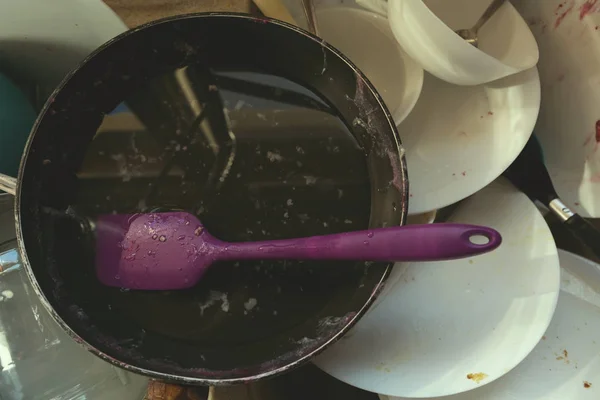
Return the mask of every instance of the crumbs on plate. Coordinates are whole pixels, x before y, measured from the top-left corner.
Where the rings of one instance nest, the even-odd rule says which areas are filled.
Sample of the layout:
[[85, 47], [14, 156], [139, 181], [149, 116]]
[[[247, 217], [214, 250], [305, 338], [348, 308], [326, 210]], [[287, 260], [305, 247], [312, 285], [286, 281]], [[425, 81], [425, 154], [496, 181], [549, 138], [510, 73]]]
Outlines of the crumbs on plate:
[[473, 380], [474, 382], [479, 383], [489, 376], [488, 375], [484, 373], [480, 372], [478, 373], [471, 373], [467, 374], [467, 379]]

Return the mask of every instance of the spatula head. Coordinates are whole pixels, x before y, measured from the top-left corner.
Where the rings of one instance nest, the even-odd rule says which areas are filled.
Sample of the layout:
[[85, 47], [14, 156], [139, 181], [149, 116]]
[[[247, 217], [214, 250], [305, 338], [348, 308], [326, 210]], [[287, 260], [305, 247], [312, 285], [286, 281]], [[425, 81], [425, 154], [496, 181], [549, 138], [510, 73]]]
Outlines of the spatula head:
[[196, 217], [186, 212], [169, 212], [165, 213], [100, 215], [96, 222], [96, 275], [104, 285], [134, 289], [155, 290], [172, 290], [188, 288], [194, 285], [214, 260], [214, 256], [218, 245], [218, 240], [210, 236]]

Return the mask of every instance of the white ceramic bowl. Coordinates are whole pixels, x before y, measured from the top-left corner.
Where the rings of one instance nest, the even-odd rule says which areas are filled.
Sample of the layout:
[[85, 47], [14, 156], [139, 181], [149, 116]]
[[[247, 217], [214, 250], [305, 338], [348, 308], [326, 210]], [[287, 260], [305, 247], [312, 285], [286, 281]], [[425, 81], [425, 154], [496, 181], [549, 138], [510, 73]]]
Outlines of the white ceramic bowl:
[[40, 85], [44, 91], [47, 96], [69, 71], [100, 45], [128, 29], [125, 25], [108, 6], [99, 0], [0, 0], [0, 63], [3, 72], [23, 82]]
[[[556, 311], [550, 326], [532, 353], [520, 364], [505, 376], [490, 384], [472, 391], [448, 397], [437, 397], [430, 400], [563, 400], [597, 400], [600, 371], [600, 342], [597, 337], [600, 330], [600, 265], [568, 252], [559, 249], [561, 271], [561, 290]], [[405, 398], [380, 395], [381, 400], [407, 400]]]
[[563, 201], [572, 209], [585, 217], [600, 218], [600, 114], [598, 105], [600, 101], [600, 13], [600, 3], [578, 0], [565, 3], [560, 8], [558, 2], [547, 1], [513, 0], [515, 6], [529, 23], [540, 47], [540, 57], [539, 68], [543, 94], [539, 118], [535, 132], [543, 149], [546, 164], [557, 192]]
[[397, 125], [403, 121], [413, 108], [420, 94], [423, 82], [423, 69], [405, 53], [395, 40], [386, 18], [380, 15], [354, 7], [346, 7], [335, 6], [316, 9], [320, 36], [347, 56], [368, 78], [382, 97]]
[[393, 33], [406, 52], [426, 70], [441, 79], [459, 85], [475, 85], [488, 82], [517, 73], [535, 66], [539, 57], [537, 44], [526, 22], [509, 2], [504, 4], [479, 31], [479, 48], [475, 48], [456, 34], [454, 30], [471, 28], [483, 13], [491, 1], [469, 0], [389, 0], [388, 16]]
[[548, 327], [555, 309], [560, 286], [558, 257], [552, 234], [541, 215], [526, 196], [502, 179], [492, 184], [461, 204], [450, 220], [454, 222], [480, 224], [497, 229], [503, 236], [503, 244], [493, 252], [469, 259], [440, 262], [397, 264], [390, 278], [395, 283], [382, 294], [382, 300], [369, 311], [348, 334], [315, 360], [316, 365], [331, 375], [347, 383], [369, 391], [394, 396], [421, 398], [450, 395], [478, 388], [504, 375], [522, 361], [534, 348]]
[[399, 125], [398, 130], [405, 148], [410, 185], [409, 204], [409, 214], [416, 214], [442, 208], [468, 197], [494, 180], [513, 162], [527, 142], [534, 128], [540, 105], [540, 83], [536, 68], [528, 70], [484, 85], [472, 86], [459, 86], [447, 83], [426, 73], [422, 94], [415, 108], [403, 123]]

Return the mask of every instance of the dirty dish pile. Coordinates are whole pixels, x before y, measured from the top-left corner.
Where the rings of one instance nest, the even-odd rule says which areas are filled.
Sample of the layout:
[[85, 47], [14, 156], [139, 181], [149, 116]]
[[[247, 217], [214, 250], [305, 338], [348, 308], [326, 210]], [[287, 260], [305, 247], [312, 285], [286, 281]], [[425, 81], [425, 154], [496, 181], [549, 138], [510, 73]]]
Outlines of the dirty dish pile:
[[[426, 70], [422, 93], [413, 110], [397, 128], [405, 146], [410, 183], [409, 212], [422, 221], [423, 213], [451, 205], [451, 216], [444, 210], [438, 210], [440, 220], [483, 223], [500, 231], [505, 239], [499, 250], [481, 257], [470, 265], [462, 259], [451, 262], [455, 269], [440, 269], [436, 262], [426, 266], [398, 262], [384, 290], [366, 316], [341, 340], [315, 359], [316, 365], [334, 377], [359, 388], [380, 394], [382, 400], [404, 400], [414, 398], [451, 399], [501, 399], [594, 398], [592, 377], [598, 376], [598, 350], [593, 335], [598, 323], [597, 293], [598, 267], [578, 258], [579, 267], [573, 267], [572, 255], [561, 251], [560, 266], [552, 234], [535, 205], [500, 175], [513, 163], [530, 139], [541, 107], [544, 130], [539, 134], [544, 149], [551, 154], [548, 166], [557, 187], [565, 188], [565, 177], [570, 174], [570, 188], [561, 194], [576, 211], [595, 211], [593, 154], [585, 149], [593, 147], [597, 116], [573, 108], [581, 101], [564, 102], [582, 92], [587, 99], [596, 62], [582, 63], [564, 55], [573, 42], [564, 38], [577, 29], [585, 40], [598, 38], [589, 23], [578, 27], [578, 20], [592, 22], [598, 9], [592, 2], [550, 4], [519, 1], [492, 4], [500, 7], [478, 30], [477, 46], [465, 39], [459, 30], [472, 27], [492, 2], [425, 0], [364, 0], [356, 2], [380, 15], [386, 15], [395, 36], [405, 52]], [[536, 66], [539, 56], [536, 38], [548, 49], [541, 59], [562, 59], [543, 64], [542, 84]], [[574, 93], [562, 82], [569, 73], [573, 80], [576, 70], [588, 77], [573, 84]], [[583, 144], [582, 150], [568, 133], [573, 125]], [[594, 226], [583, 224], [589, 238], [599, 234]], [[519, 168], [527, 168], [529, 152], [519, 157]], [[573, 48], [580, 53], [586, 45], [578, 42]], [[588, 249], [593, 253], [597, 246], [587, 242]], [[572, 124], [575, 114], [585, 118]], [[531, 275], [522, 279], [515, 277], [520, 273]], [[557, 385], [538, 385], [543, 380]], [[593, 51], [581, 56], [588, 60]], [[586, 206], [572, 199], [585, 200]], [[536, 190], [523, 189], [529, 195]], [[570, 211], [563, 207], [565, 218]]]
[[[0, 279], [27, 273], [35, 295], [63, 330], [97, 356], [127, 370], [156, 379], [147, 399], [162, 398], [155, 390], [160, 381], [209, 386], [243, 384], [285, 372], [311, 360], [324, 371], [343, 382], [380, 395], [382, 400], [512, 398], [541, 400], [551, 396], [590, 400], [598, 363], [593, 331], [598, 329], [596, 283], [600, 268], [564, 252], [559, 256], [550, 229], [531, 200], [500, 176], [513, 163], [531, 136], [542, 105], [556, 105], [569, 88], [541, 91], [536, 38], [520, 12], [530, 17], [545, 6], [496, 1], [484, 24], [476, 25], [493, 0], [358, 0], [371, 11], [338, 2], [301, 2], [310, 10], [316, 4], [312, 34], [291, 25], [298, 23], [282, 1], [256, 1], [265, 15], [285, 21], [230, 14], [198, 14], [173, 17], [124, 33], [125, 27], [102, 2], [77, 2], [63, 15], [39, 0], [0, 3], [7, 15], [26, 15], [25, 8], [44, 10], [42, 19], [9, 21], [0, 28], [0, 67], [28, 95], [38, 115], [16, 177], [0, 175], [0, 188], [14, 195], [18, 250], [1, 253], [9, 270]], [[541, 112], [551, 173], [564, 166], [561, 145], [572, 155], [587, 155], [582, 182], [571, 183], [564, 198], [585, 200], [584, 210], [594, 214], [593, 164], [591, 130], [577, 153], [551, 125], [553, 109]], [[565, 9], [555, 27], [574, 25]], [[0, 291], [0, 320], [11, 297]], [[147, 379], [136, 377], [128, 388], [137, 392]], [[119, 368], [108, 379], [131, 382]], [[579, 136], [595, 117], [591, 114], [576, 129]], [[543, 65], [542, 81], [557, 72]], [[474, 42], [459, 31], [473, 27]], [[530, 383], [539, 380], [558, 382], [554, 387]], [[86, 21], [91, 12], [100, 27]], [[97, 371], [108, 371], [108, 364], [100, 363]], [[75, 65], [100, 45], [81, 65]]]

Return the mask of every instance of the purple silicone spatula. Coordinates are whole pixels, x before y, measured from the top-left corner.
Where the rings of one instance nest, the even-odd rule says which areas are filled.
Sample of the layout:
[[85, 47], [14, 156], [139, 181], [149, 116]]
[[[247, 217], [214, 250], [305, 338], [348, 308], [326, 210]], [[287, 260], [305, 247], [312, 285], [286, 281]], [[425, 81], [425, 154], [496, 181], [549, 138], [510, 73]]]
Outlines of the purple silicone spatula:
[[171, 290], [188, 288], [195, 285], [212, 263], [225, 260], [274, 259], [391, 261], [427, 261], [456, 259], [485, 253], [495, 249], [502, 243], [501, 235], [495, 230], [488, 227], [460, 224], [437, 224], [390, 227], [304, 238], [250, 242], [228, 243], [211, 236], [196, 217], [186, 212], [167, 212], [133, 215], [101, 215], [96, 222], [96, 271], [98, 279], [105, 285], [131, 289], [154, 290]]

